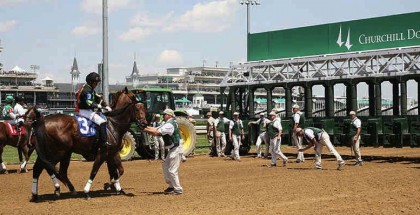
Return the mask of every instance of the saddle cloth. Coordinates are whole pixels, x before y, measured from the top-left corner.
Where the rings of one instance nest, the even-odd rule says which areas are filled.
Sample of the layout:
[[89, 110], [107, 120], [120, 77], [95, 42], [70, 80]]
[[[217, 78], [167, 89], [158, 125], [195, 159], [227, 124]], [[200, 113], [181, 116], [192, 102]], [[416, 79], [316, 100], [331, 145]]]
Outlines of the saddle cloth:
[[[12, 136], [18, 136], [19, 134], [19, 133], [16, 128], [16, 125], [13, 125], [7, 122], [3, 122], [7, 127], [9, 131]], [[22, 135], [26, 134], [26, 130], [25, 130], [24, 126], [22, 126], [20, 127], [21, 133]]]
[[[74, 115], [75, 118], [78, 123], [80, 135], [84, 137], [88, 137], [95, 136], [97, 131], [96, 130], [97, 125], [92, 121], [89, 119], [82, 116]], [[100, 117], [104, 119], [105, 119], [105, 116], [102, 114], [100, 114]]]

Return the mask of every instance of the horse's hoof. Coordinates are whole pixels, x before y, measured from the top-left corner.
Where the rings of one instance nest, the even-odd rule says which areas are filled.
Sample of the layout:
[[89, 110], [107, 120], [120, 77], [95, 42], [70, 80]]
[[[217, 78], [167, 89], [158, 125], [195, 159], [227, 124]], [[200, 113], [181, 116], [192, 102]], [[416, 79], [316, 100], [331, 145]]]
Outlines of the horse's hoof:
[[20, 171], [20, 173], [27, 173], [29, 171], [25, 168], [21, 168]]
[[7, 169], [2, 169], [4, 170], [0, 170], [0, 174], [8, 174], [8, 173]]
[[32, 194], [32, 196], [30, 200], [30, 202], [34, 202], [35, 203], [39, 202], [39, 196], [36, 194]]
[[71, 195], [76, 196], [77, 195], [77, 191], [76, 190], [72, 190], [70, 193]]
[[85, 199], [87, 200], [91, 199], [90, 195], [87, 193], [85, 193]]
[[117, 191], [117, 194], [120, 195], [126, 195], [125, 191], [122, 189], [119, 191]]
[[56, 187], [54, 191], [54, 193], [56, 197], [60, 197], [61, 192], [60, 191], [60, 187]]
[[111, 184], [109, 183], [104, 183], [104, 189], [105, 191], [109, 189], [111, 186]]

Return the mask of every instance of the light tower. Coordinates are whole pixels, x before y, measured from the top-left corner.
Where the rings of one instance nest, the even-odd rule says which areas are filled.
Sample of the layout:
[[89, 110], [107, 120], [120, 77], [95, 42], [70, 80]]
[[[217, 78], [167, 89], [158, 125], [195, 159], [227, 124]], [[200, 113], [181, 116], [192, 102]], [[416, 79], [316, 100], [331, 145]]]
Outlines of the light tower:
[[244, 0], [246, 1], [241, 0], [240, 3], [241, 5], [245, 5], [244, 4], [247, 6], [247, 35], [250, 34], [250, 5], [260, 5], [260, 3], [258, 1], [254, 0]]

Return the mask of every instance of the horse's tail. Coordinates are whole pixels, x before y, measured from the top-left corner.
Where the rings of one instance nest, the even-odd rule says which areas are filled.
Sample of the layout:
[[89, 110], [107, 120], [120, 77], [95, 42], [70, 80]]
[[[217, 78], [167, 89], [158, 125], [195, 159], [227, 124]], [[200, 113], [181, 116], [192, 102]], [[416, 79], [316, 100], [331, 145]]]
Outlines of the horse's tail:
[[41, 118], [40, 121], [37, 121], [36, 125], [33, 127], [35, 136], [35, 147], [38, 157], [44, 164], [45, 169], [50, 173], [52, 173], [66, 186], [68, 186], [66, 180], [61, 176], [52, 163], [47, 157], [47, 152], [48, 154], [45, 142], [47, 141], [45, 124], [44, 123], [43, 118]]

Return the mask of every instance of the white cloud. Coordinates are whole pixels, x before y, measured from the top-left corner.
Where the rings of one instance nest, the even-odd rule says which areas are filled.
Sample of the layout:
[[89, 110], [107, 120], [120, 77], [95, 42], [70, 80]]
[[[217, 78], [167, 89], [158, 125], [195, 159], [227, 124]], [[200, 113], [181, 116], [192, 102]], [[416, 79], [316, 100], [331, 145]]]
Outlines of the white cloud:
[[188, 11], [175, 20], [175, 21], [164, 29], [168, 31], [173, 31], [188, 30], [196, 32], [219, 32], [224, 30], [230, 27], [231, 23], [234, 18], [234, 14], [238, 7], [234, 5], [239, 3], [235, 0], [224, 0], [220, 1], [214, 1], [206, 3], [199, 3], [193, 6], [192, 10]]
[[5, 32], [9, 31], [15, 27], [17, 23], [17, 21], [15, 20], [10, 20], [8, 21], [0, 22], [0, 32]]
[[[81, 5], [80, 3], [81, 10], [86, 12], [95, 14], [100, 15], [102, 14], [102, 0], [82, 0]], [[116, 11], [120, 9], [126, 8], [130, 6], [132, 2], [132, 0], [109, 0], [108, 3], [108, 11], [111, 12]]]
[[175, 66], [179, 66], [183, 64], [183, 57], [178, 51], [174, 50], [165, 50], [161, 52], [159, 56], [158, 55], [157, 63], [163, 66], [170, 67]]
[[140, 40], [152, 34], [153, 32], [151, 29], [139, 27], [135, 27], [131, 28], [126, 32], [120, 35], [119, 38], [124, 41], [135, 41]]
[[77, 36], [88, 36], [93, 35], [99, 33], [101, 29], [99, 27], [89, 26], [77, 26], [79, 27], [75, 27], [72, 31], [72, 35], [73, 34]]

